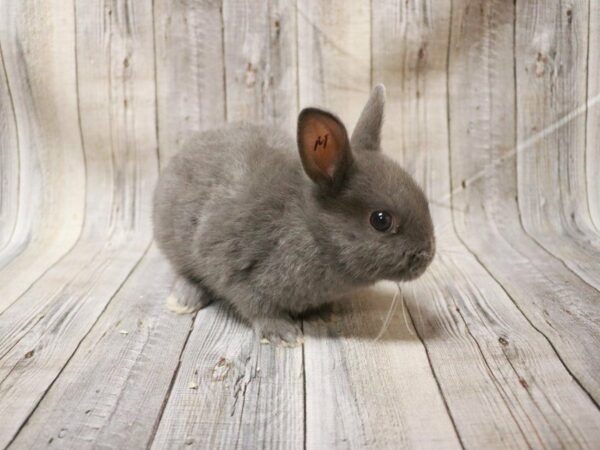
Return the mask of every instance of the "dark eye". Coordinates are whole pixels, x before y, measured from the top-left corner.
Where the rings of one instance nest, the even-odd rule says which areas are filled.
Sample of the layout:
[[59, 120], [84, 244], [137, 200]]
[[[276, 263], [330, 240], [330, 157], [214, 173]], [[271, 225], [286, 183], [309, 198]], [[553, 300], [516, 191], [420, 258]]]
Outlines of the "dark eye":
[[392, 216], [388, 213], [384, 211], [376, 211], [371, 214], [370, 219], [370, 223], [374, 229], [380, 232], [384, 232], [389, 230], [392, 225]]

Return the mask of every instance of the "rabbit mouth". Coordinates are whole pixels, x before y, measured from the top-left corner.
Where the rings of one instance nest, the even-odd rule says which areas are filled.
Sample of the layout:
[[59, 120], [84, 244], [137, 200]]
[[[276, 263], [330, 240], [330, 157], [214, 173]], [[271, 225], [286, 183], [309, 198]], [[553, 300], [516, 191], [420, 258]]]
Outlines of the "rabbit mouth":
[[431, 252], [422, 251], [417, 253], [411, 254], [405, 258], [400, 266], [399, 270], [396, 270], [392, 281], [411, 281], [420, 277], [426, 270], [429, 266], [433, 258]]
[[388, 278], [392, 281], [403, 282], [412, 281], [420, 277], [424, 273], [425, 269], [423, 269], [416, 271], [408, 269], [405, 269]]

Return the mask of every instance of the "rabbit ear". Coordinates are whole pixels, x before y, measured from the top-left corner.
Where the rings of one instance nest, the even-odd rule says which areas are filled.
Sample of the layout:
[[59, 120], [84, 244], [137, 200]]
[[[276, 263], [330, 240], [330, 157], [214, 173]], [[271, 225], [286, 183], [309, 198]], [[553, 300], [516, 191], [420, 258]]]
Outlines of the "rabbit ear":
[[351, 144], [354, 149], [361, 150], [365, 149], [370, 150], [380, 150], [380, 138], [383, 121], [385, 98], [385, 88], [383, 84], [379, 84], [373, 89], [369, 99], [363, 110], [352, 135], [351, 140]]
[[302, 163], [306, 173], [314, 182], [320, 185], [332, 188], [339, 187], [352, 160], [350, 147], [346, 129], [339, 119], [330, 113], [314, 108], [306, 108], [300, 114], [298, 120], [297, 140]]

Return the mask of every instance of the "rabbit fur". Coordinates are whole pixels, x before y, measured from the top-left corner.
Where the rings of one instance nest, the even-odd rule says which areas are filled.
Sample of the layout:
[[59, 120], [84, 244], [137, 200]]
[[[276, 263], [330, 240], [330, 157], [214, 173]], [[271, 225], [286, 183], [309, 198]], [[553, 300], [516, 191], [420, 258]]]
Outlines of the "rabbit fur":
[[[333, 114], [312, 107], [300, 112], [296, 139], [270, 125], [232, 124], [192, 136], [162, 173], [154, 197], [154, 231], [156, 241], [179, 276], [169, 302], [171, 308], [180, 312], [192, 312], [216, 299], [227, 303], [256, 330], [258, 336], [275, 344], [296, 344], [302, 341], [302, 331], [293, 318], [305, 311], [342, 298], [350, 292], [383, 279], [405, 281], [421, 276], [436, 252], [433, 225], [425, 195], [408, 173], [382, 152], [380, 142], [385, 95], [383, 85], [374, 88], [350, 139], [342, 122]], [[385, 211], [382, 221], [391, 221], [391, 228], [381, 233], [369, 222], [374, 211]]]

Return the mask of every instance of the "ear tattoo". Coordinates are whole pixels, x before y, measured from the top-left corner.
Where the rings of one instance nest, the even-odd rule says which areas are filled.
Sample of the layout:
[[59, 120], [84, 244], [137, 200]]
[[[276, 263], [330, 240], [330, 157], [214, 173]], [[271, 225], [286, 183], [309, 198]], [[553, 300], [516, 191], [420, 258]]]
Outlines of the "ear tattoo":
[[329, 134], [325, 134], [324, 137], [319, 135], [315, 142], [314, 146], [313, 151], [316, 151], [319, 146], [321, 146], [325, 149], [327, 145], [328, 135]]

